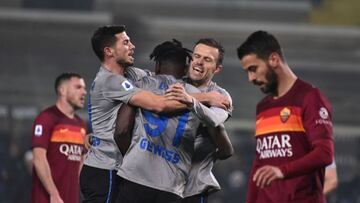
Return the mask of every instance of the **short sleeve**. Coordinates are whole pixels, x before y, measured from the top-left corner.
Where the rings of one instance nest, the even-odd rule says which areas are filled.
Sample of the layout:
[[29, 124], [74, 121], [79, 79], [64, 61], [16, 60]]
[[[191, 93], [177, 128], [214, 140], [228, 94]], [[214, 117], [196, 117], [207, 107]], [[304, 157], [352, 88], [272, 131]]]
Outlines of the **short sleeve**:
[[333, 130], [332, 117], [332, 109], [327, 99], [323, 96], [321, 94], [319, 90], [315, 89], [306, 95], [304, 99], [303, 108], [303, 116], [302, 114], [303, 123], [306, 133], [310, 142], [312, 142], [318, 139], [332, 139]]
[[32, 131], [32, 148], [37, 147], [41, 147], [47, 149], [51, 138], [53, 129], [56, 121], [55, 120], [55, 115], [52, 114], [48, 112], [42, 112], [35, 120], [33, 124]]
[[105, 82], [105, 84], [104, 88], [102, 92], [104, 97], [111, 100], [117, 100], [127, 104], [131, 97], [141, 90], [135, 86], [128, 80], [124, 77], [119, 75], [110, 75]]

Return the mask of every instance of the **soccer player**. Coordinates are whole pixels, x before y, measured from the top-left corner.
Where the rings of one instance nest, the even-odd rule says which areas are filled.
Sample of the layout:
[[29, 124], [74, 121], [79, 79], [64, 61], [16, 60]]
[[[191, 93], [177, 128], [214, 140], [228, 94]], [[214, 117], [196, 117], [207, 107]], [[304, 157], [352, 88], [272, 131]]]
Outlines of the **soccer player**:
[[104, 26], [97, 29], [94, 33], [91, 40], [93, 50], [101, 62], [101, 66], [90, 88], [89, 111], [89, 117], [91, 126], [93, 131], [92, 144], [86, 156], [80, 178], [81, 191], [84, 197], [84, 202], [112, 202], [117, 195], [117, 191], [120, 180], [115, 174], [118, 167], [122, 160], [122, 156], [113, 138], [114, 132], [115, 122], [118, 110], [122, 104], [129, 104], [155, 112], [171, 111], [186, 108], [186, 105], [174, 100], [169, 100], [164, 96], [140, 89], [133, 85], [131, 81], [136, 81], [148, 73], [133, 67], [134, 59], [134, 52], [135, 48], [125, 30], [125, 26], [121, 25], [119, 26]]
[[300, 79], [294, 74], [286, 62], [279, 43], [274, 36], [264, 31], [258, 31], [251, 34], [241, 46], [236, 50], [243, 69], [247, 72], [249, 81], [260, 88], [267, 96], [258, 103], [256, 113], [256, 130], [255, 134], [256, 144], [256, 156], [250, 176], [247, 197], [247, 203], [277, 202], [306, 203], [321, 203], [325, 202], [323, 190], [325, 167], [333, 161], [333, 140], [332, 109], [327, 99], [320, 93], [319, 89]]
[[[194, 113], [203, 112], [207, 112], [206, 108], [199, 103], [189, 95], [185, 95], [191, 111], [182, 111], [177, 113], [156, 115], [142, 109], [137, 110], [135, 125], [132, 135], [132, 140], [129, 149], [127, 150], [120, 168], [118, 174], [125, 179], [121, 187], [118, 202], [144, 202], [163, 203], [178, 202], [182, 194], [187, 176], [190, 168], [195, 135], [200, 122]], [[166, 42], [156, 47], [152, 55], [155, 57], [156, 65], [156, 72], [164, 75], [158, 75], [150, 77], [144, 77], [137, 85], [142, 88], [146, 88], [160, 94], [164, 93], [168, 86], [177, 82], [169, 73], [179, 79], [183, 76], [186, 71], [186, 57], [188, 53], [177, 41], [171, 42]], [[185, 88], [191, 93], [199, 90], [184, 83]], [[125, 116], [121, 113], [120, 118]], [[215, 123], [218, 121], [213, 121], [210, 123]], [[122, 122], [116, 122], [121, 125]]]
[[57, 77], [55, 83], [55, 89], [57, 96], [56, 104], [42, 111], [36, 118], [33, 125], [32, 145], [33, 155], [33, 170], [31, 200], [32, 203], [56, 203], [79, 202], [79, 173], [82, 161], [84, 146], [84, 138], [86, 133], [85, 124], [75, 113], [76, 109], [83, 108], [86, 94], [85, 83], [80, 75], [73, 73], [64, 73]]
[[[216, 128], [209, 128], [203, 124], [199, 127], [195, 142], [195, 151], [192, 160], [192, 165], [184, 193], [184, 198], [181, 203], [206, 203], [209, 194], [220, 190], [220, 186], [212, 172], [212, 169], [215, 161], [219, 159], [222, 160], [229, 158], [234, 152], [232, 145], [228, 137], [223, 123], [218, 123]], [[220, 72], [222, 68], [222, 63], [225, 51], [221, 44], [214, 39], [208, 38], [202, 38], [196, 42], [193, 51], [192, 59], [188, 71], [188, 75], [184, 80], [200, 89], [201, 92], [205, 92], [216, 91], [227, 97], [231, 102], [231, 97], [227, 91], [216, 84], [212, 79], [214, 75]], [[216, 108], [216, 117], [220, 118], [224, 121], [231, 116], [232, 106], [227, 110]], [[177, 99], [181, 100], [182, 96], [181, 92], [170, 88], [169, 92], [175, 92], [179, 93], [179, 97]]]

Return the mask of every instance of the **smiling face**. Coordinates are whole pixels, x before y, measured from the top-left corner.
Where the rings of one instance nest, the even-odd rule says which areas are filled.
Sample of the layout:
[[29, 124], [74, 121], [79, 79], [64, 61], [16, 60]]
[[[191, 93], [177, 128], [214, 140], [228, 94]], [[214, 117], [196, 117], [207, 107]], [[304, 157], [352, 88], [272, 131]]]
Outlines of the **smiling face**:
[[124, 68], [131, 66], [134, 64], [134, 59], [133, 55], [134, 55], [135, 46], [131, 43], [130, 39], [126, 33], [127, 32], [122, 32], [115, 35], [117, 39], [116, 44], [111, 47], [109, 47], [110, 49], [111, 54], [114, 58], [118, 64]]
[[207, 86], [212, 79], [214, 75], [215, 74], [220, 71], [222, 65], [218, 64], [219, 51], [218, 49], [204, 44], [200, 44], [196, 45], [193, 51], [192, 60], [190, 64], [188, 73], [191, 80], [194, 85], [198, 87], [203, 86]]
[[250, 55], [245, 55], [240, 61], [243, 68], [247, 73], [248, 75], [248, 80], [260, 88], [263, 93], [277, 95], [278, 81], [278, 80], [277, 76], [275, 72], [268, 62], [263, 60], [259, 58], [254, 54], [248, 54]]

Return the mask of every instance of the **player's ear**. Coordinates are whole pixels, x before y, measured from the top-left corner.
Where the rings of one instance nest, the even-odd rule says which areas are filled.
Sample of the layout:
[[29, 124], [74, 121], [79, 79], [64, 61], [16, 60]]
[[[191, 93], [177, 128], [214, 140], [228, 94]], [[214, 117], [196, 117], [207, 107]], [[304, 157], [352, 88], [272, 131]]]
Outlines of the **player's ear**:
[[58, 94], [59, 96], [66, 95], [67, 89], [66, 84], [64, 83], [62, 84], [58, 87]]
[[218, 67], [215, 68], [214, 74], [215, 74], [221, 71], [223, 67], [224, 66], [220, 64], [216, 66]]
[[114, 56], [113, 55], [113, 49], [110, 47], [105, 47], [104, 50], [104, 55], [110, 57]]
[[271, 54], [270, 55], [268, 59], [268, 62], [271, 67], [274, 68], [278, 67], [280, 61], [280, 57], [278, 53], [274, 52]]

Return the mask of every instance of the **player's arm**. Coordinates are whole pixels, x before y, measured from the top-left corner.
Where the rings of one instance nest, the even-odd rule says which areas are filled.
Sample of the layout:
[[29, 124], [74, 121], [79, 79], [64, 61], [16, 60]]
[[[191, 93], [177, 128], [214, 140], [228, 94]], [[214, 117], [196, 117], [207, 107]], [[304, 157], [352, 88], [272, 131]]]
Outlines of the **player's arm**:
[[[222, 108], [222, 109], [227, 110], [231, 107], [231, 102], [228, 97], [227, 97], [216, 91], [210, 91], [212, 92], [202, 93], [191, 93], [190, 95], [197, 100], [207, 106], [210, 106]], [[186, 103], [192, 102], [189, 100], [189, 96], [186, 92], [184, 88], [183, 84], [177, 83], [178, 84], [171, 85], [166, 91], [166, 95], [168, 99], [173, 99]]]
[[142, 108], [156, 113], [172, 112], [182, 110], [188, 108], [185, 104], [175, 100], [166, 98], [165, 95], [157, 95], [149, 91], [141, 90], [135, 94], [131, 97], [128, 103], [134, 106]]
[[332, 164], [326, 167], [325, 171], [325, 175], [324, 186], [323, 192], [326, 196], [328, 194], [336, 188], [338, 183], [337, 172], [336, 166], [334, 162]]
[[117, 113], [117, 117], [115, 125], [114, 139], [122, 155], [125, 155], [131, 143], [132, 136], [132, 132], [135, 121], [135, 117], [136, 111], [135, 113], [135, 108], [129, 105], [123, 104], [120, 108]]
[[200, 93], [196, 93], [190, 94], [200, 102], [208, 106], [218, 107], [226, 110], [230, 108], [231, 104], [231, 103], [227, 97], [216, 91], [210, 91], [212, 92]]
[[43, 148], [39, 147], [34, 147], [36, 148], [33, 148], [34, 165], [35, 171], [37, 174], [44, 187], [50, 196], [51, 202], [64, 202], [61, 198], [57, 188], [52, 178], [52, 176], [49, 164], [47, 160], [46, 155], [47, 150]]
[[216, 158], [222, 160], [224, 160], [232, 156], [234, 152], [234, 150], [230, 140], [228, 136], [224, 125], [222, 124], [218, 125], [220, 126], [214, 127], [208, 127], [208, 130], [209, 134], [216, 145], [217, 149], [216, 154]]
[[[201, 121], [208, 126], [213, 127], [215, 127], [226, 121], [227, 117], [228, 119], [229, 114], [226, 110], [216, 107], [210, 107], [210, 108], [204, 105], [191, 95], [187, 93], [183, 85], [181, 84], [177, 84], [170, 86], [168, 91], [166, 93], [167, 97], [171, 99], [175, 99], [187, 105], [187, 106], [190, 110], [194, 112]], [[194, 88], [195, 87], [189, 86], [187, 87], [190, 88]], [[202, 93], [198, 94], [201, 95]]]

